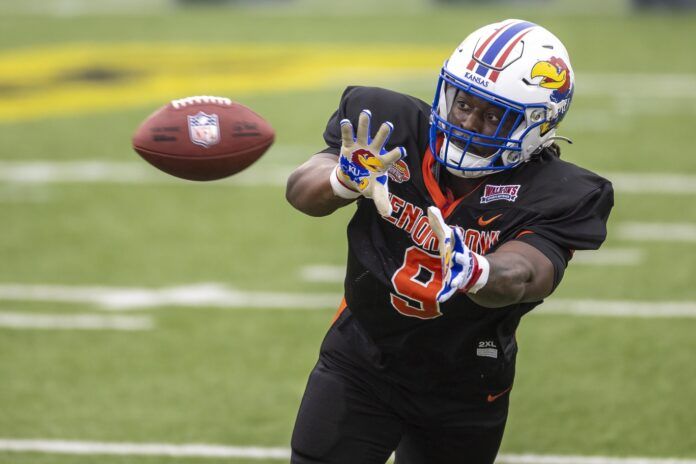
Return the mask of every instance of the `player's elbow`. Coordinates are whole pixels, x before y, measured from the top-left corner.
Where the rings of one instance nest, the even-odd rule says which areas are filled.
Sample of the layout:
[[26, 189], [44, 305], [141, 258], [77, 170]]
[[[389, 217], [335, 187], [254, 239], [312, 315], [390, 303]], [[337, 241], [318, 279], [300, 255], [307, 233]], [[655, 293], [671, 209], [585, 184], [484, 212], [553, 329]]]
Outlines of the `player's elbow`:
[[289, 204], [293, 206], [296, 209], [307, 214], [312, 214], [308, 210], [308, 205], [306, 200], [306, 196], [303, 191], [301, 184], [302, 173], [300, 172], [301, 168], [296, 168], [289, 177], [286, 184], [285, 197]]
[[352, 202], [354, 200], [341, 198], [335, 195], [329, 179], [331, 172], [336, 168], [337, 156], [326, 153], [316, 154], [306, 162], [294, 170], [288, 179], [286, 189], [286, 199], [293, 207], [310, 216], [319, 217], [328, 215]]
[[328, 210], [322, 206], [320, 200], [314, 191], [311, 184], [307, 178], [308, 172], [301, 166], [292, 172], [287, 181], [286, 186], [285, 196], [288, 203], [298, 210], [310, 216], [317, 217], [326, 216], [334, 210]]

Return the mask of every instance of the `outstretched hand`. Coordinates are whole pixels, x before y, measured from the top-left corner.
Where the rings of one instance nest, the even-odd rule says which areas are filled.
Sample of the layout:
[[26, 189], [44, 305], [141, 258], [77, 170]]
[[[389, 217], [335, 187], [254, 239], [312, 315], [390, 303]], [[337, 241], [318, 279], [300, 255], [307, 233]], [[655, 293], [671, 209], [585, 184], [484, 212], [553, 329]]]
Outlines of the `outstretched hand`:
[[[348, 118], [341, 121], [342, 144], [338, 166], [331, 180], [335, 192], [340, 195], [341, 187], [356, 194], [352, 197], [363, 196], [373, 200], [378, 211], [383, 216], [388, 216], [392, 214], [392, 209], [388, 193], [388, 177], [387, 173], [390, 167], [400, 159], [406, 156], [406, 150], [402, 147], [396, 147], [388, 151], [385, 147], [394, 129], [392, 122], [385, 122], [381, 125], [374, 138], [370, 138], [371, 112], [365, 109], [361, 111], [358, 122], [357, 134]], [[343, 196], [348, 197], [352, 193], [346, 192]], [[337, 181], [340, 185], [334, 185]]]

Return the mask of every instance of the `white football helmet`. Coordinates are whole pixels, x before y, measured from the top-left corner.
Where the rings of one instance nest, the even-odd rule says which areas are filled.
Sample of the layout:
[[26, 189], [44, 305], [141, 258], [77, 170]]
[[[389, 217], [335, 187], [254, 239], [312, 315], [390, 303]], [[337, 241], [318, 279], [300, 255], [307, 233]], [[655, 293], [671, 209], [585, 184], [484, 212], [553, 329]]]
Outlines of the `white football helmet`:
[[[431, 113], [430, 148], [436, 159], [455, 175], [462, 177], [479, 177], [518, 166], [543, 148], [550, 145], [556, 137], [556, 129], [569, 108], [574, 90], [574, 75], [566, 49], [559, 39], [542, 27], [524, 20], [509, 19], [504, 21], [482, 27], [468, 36], [445, 63], [441, 71]], [[495, 133], [485, 134], [465, 129], [449, 122], [448, 118], [458, 92], [465, 92], [500, 108], [502, 116]], [[478, 147], [473, 151], [495, 152], [488, 156], [480, 156], [468, 150], [472, 147]]]

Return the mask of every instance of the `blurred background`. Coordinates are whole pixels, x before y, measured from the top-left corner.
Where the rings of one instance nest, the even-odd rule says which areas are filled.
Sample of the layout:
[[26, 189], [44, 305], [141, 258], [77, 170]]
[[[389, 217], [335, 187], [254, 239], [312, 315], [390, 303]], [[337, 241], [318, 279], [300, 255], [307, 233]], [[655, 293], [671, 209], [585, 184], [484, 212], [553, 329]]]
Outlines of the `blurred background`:
[[[346, 85], [380, 85], [431, 101], [441, 64], [463, 38], [479, 26], [507, 18], [531, 19], [555, 33], [567, 45], [578, 80], [573, 106], [558, 131], [576, 142], [563, 148], [563, 157], [612, 179], [617, 203], [610, 219], [608, 239], [601, 251], [576, 254], [558, 291], [521, 323], [517, 375], [500, 463], [595, 464], [696, 462], [696, 155], [692, 138], [696, 121], [696, 17], [693, 0], [438, 0], [331, 1], [327, 0], [16, 0], [0, 0], [0, 463], [154, 463], [171, 461], [257, 463], [287, 461], [291, 430], [304, 386], [341, 295], [346, 252], [345, 231], [353, 206], [324, 219], [304, 216], [284, 202], [284, 182], [292, 169], [323, 147], [322, 132]], [[247, 171], [224, 181], [198, 184], [172, 178], [145, 164], [130, 148], [130, 137], [143, 119], [171, 99], [200, 94], [227, 96], [252, 108], [269, 120], [278, 133], [274, 147]]]

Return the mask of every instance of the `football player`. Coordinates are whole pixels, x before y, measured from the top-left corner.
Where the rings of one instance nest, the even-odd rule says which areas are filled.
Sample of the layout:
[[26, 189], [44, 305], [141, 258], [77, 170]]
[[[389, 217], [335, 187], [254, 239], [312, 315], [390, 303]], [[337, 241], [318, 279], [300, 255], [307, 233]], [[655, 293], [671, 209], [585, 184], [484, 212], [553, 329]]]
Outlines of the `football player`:
[[493, 464], [502, 438], [514, 376], [517, 349], [515, 333], [521, 318], [555, 290], [575, 249], [597, 249], [605, 239], [607, 219], [614, 202], [611, 182], [560, 158], [557, 128], [569, 109], [574, 89], [574, 75], [565, 46], [549, 31], [531, 22], [511, 19], [477, 29], [458, 46], [442, 68], [432, 106], [410, 96], [379, 88], [347, 87], [323, 135], [328, 146], [295, 170], [288, 180], [286, 196], [291, 205], [311, 216], [324, 216], [355, 201], [358, 206], [348, 226], [348, 253], [344, 300], [323, 344], [303, 397], [292, 438], [292, 463], [384, 463], [395, 449], [397, 464]]

